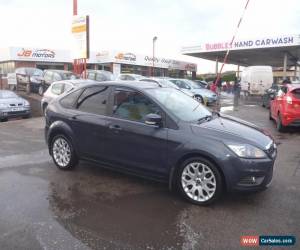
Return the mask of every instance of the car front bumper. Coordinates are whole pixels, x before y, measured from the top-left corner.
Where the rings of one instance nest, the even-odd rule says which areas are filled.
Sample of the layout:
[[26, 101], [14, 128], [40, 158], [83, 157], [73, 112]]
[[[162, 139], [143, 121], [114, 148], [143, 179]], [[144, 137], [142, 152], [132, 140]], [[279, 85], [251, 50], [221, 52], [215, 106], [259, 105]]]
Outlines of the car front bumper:
[[273, 170], [277, 152], [275, 152], [273, 158], [255, 159], [247, 159], [241, 158], [234, 156], [229, 156], [223, 163], [223, 172], [225, 177], [227, 190], [229, 191], [257, 191], [262, 190], [269, 186], [271, 182], [273, 175]]
[[28, 116], [32, 115], [31, 114], [31, 109], [29, 108], [21, 108], [23, 109], [13, 110], [15, 109], [10, 109], [0, 110], [0, 117], [1, 119], [12, 118]]

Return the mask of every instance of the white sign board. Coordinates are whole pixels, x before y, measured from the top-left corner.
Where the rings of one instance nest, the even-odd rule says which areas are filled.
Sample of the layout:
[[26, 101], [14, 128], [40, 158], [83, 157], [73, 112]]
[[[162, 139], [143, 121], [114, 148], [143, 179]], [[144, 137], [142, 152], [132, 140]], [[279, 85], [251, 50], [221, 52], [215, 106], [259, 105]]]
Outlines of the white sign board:
[[197, 46], [183, 47], [181, 51], [182, 53], [195, 52], [203, 52], [226, 51], [227, 49], [234, 50], [251, 49], [266, 48], [279, 47], [296, 46], [300, 46], [300, 35], [282, 35], [284, 36], [268, 37], [262, 38], [246, 39], [242, 39], [234, 41], [232, 45], [230, 42], [221, 42], [205, 43], [201, 45]]
[[87, 16], [74, 16], [73, 19], [72, 24], [72, 28], [73, 42], [72, 57], [75, 59], [84, 59], [89, 58], [89, 17]]

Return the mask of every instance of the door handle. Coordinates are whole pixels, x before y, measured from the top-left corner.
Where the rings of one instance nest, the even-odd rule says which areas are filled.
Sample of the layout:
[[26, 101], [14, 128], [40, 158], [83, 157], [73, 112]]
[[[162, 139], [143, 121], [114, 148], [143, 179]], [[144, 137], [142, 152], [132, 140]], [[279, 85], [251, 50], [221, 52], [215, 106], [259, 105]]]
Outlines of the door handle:
[[122, 129], [119, 125], [109, 125], [109, 129], [119, 131], [123, 130]]
[[74, 115], [70, 117], [69, 116], [69, 120], [77, 120], [77, 115]]

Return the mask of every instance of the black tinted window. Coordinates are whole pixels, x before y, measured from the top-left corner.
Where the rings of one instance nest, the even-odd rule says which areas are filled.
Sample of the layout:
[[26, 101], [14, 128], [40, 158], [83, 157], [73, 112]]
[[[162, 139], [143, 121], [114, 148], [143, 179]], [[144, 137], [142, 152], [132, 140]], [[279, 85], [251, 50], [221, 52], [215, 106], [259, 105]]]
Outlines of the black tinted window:
[[106, 113], [107, 102], [108, 94], [108, 87], [91, 87], [84, 90], [84, 91], [78, 100], [77, 107], [77, 109], [85, 112], [103, 115]]
[[77, 90], [67, 95], [63, 98], [61, 99], [60, 104], [65, 108], [73, 108], [74, 104], [77, 100], [82, 91], [80, 88], [79, 90]]
[[116, 90], [114, 94], [114, 100], [113, 115], [120, 118], [130, 120], [144, 122], [145, 120], [145, 116], [151, 113], [160, 114], [160, 111], [157, 105], [153, 103], [150, 99], [140, 93], [135, 91], [125, 90]]

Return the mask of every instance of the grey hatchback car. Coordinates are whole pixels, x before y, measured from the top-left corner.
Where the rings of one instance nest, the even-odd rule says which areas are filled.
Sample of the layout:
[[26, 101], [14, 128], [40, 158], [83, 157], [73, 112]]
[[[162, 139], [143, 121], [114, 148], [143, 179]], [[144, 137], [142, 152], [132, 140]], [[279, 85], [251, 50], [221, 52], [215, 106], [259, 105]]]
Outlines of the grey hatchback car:
[[104, 82], [100, 84], [88, 84], [80, 87], [62, 96], [50, 103], [46, 112], [46, 123], [45, 134], [50, 154], [59, 169], [68, 170], [74, 167], [80, 159], [96, 162], [112, 169], [169, 183], [169, 188], [177, 188], [188, 201], [200, 205], [208, 204], [216, 200], [223, 191], [256, 191], [264, 189], [270, 184], [273, 173], [273, 167], [277, 152], [276, 145], [271, 137], [262, 130], [254, 125], [233, 117], [211, 112], [194, 99], [174, 88], [164, 87], [148, 82], [128, 82]]

